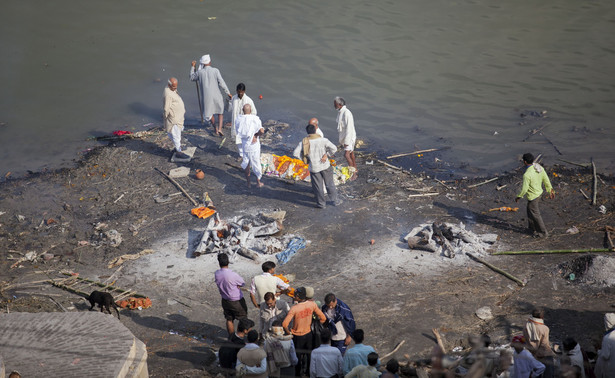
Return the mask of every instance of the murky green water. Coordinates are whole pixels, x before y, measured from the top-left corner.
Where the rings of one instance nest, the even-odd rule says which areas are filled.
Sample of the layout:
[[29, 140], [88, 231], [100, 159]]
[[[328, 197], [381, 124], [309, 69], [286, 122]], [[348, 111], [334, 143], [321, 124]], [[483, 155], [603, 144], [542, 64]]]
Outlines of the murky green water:
[[166, 79], [176, 75], [180, 80], [179, 90], [187, 106], [188, 124], [197, 124], [198, 108], [194, 84], [187, 81], [190, 61], [209, 52], [230, 88], [243, 81], [251, 98], [264, 95], [256, 104], [262, 117], [290, 121], [297, 134], [288, 140], [297, 141], [309, 116], [317, 116], [326, 135], [336, 140], [332, 97], [341, 94], [354, 114], [359, 138], [369, 139], [372, 148], [386, 154], [451, 145], [442, 158], [457, 165], [467, 162], [478, 174], [517, 166], [517, 155], [527, 151], [544, 154], [549, 164], [561, 156], [539, 134], [522, 144], [533, 124], [519, 125], [520, 110], [547, 110], [551, 123], [543, 131], [568, 160], [581, 161], [594, 157], [603, 170], [615, 170], [615, 5], [609, 2], [560, 0], [533, 1], [338, 1], [162, 1], [53, 1], [3, 0], [0, 13], [0, 123], [0, 174], [65, 165], [87, 146], [86, 137], [123, 129], [137, 131], [152, 123], [160, 124], [161, 98]]

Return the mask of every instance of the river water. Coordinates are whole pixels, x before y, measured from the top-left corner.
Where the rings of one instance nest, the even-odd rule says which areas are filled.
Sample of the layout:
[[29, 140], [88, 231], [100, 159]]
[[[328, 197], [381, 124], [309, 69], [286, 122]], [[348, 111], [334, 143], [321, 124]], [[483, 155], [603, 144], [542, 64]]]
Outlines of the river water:
[[[169, 76], [179, 77], [179, 91], [187, 105], [187, 125], [197, 125], [199, 116], [194, 84], [188, 81], [190, 61], [208, 52], [232, 91], [238, 82], [244, 82], [262, 118], [289, 121], [294, 132], [288, 143], [298, 142], [308, 118], [317, 116], [326, 135], [336, 142], [335, 117], [332, 100], [337, 94], [345, 98], [355, 117], [358, 136], [382, 155], [449, 146], [437, 164], [431, 155], [394, 160], [396, 164], [410, 166], [422, 158], [426, 166], [442, 167], [460, 175], [485, 174], [518, 166], [518, 155], [528, 151], [543, 154], [548, 165], [560, 158], [585, 162], [593, 156], [601, 171], [615, 171], [615, 4], [604, 1], [547, 0], [541, 1], [446, 1], [442, 0], [338, 1], [234, 1], [230, 0], [70, 1], [3, 0], [0, 15], [0, 174], [19, 174], [29, 170], [66, 166], [92, 143], [84, 141], [90, 136], [107, 134], [118, 129], [138, 131], [160, 123], [162, 91]], [[546, 111], [547, 119], [520, 118], [521, 111]], [[522, 142], [533, 128], [545, 126], [543, 133]]]

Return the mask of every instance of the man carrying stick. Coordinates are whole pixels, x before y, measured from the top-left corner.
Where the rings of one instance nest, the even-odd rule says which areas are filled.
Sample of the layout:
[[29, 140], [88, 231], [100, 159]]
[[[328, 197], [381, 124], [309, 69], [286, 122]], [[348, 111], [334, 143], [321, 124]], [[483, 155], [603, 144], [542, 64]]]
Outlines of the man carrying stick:
[[534, 156], [530, 153], [525, 153], [522, 158], [523, 164], [527, 167], [523, 177], [523, 182], [521, 190], [514, 201], [518, 202], [520, 198], [527, 197], [527, 212], [529, 232], [536, 238], [544, 238], [548, 237], [548, 233], [541, 216], [539, 206], [539, 201], [543, 192], [542, 185], [544, 184], [546, 191], [549, 192], [549, 197], [553, 200], [555, 193], [549, 179], [543, 167], [537, 163], [534, 163]]

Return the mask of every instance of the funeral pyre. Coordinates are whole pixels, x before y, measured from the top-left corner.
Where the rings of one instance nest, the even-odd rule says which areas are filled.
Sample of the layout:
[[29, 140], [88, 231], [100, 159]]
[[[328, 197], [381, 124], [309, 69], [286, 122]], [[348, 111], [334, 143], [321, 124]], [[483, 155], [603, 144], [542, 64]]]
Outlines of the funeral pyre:
[[256, 215], [240, 215], [226, 221], [211, 217], [206, 229], [194, 247], [193, 253], [194, 257], [210, 253], [227, 253], [231, 261], [235, 259], [237, 254], [253, 260], [258, 260], [261, 255], [271, 255], [284, 251], [293, 239], [298, 239], [292, 235], [282, 235], [283, 223], [286, 212], [280, 210], [267, 213], [261, 212]]
[[456, 254], [469, 252], [484, 253], [500, 238], [497, 234], [477, 234], [465, 229], [465, 225], [461, 222], [459, 225], [448, 223], [439, 223], [435, 222], [431, 224], [422, 224], [412, 229], [403, 239], [412, 250], [419, 250], [437, 253], [449, 258], [454, 258]]

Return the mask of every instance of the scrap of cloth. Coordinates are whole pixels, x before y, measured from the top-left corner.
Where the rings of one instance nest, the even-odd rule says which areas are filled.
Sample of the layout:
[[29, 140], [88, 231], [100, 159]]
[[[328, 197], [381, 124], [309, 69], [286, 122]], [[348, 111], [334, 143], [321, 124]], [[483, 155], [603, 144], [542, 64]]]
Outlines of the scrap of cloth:
[[207, 207], [199, 207], [191, 210], [191, 214], [192, 214], [198, 217], [198, 218], [205, 219], [216, 213], [216, 211]]
[[304, 238], [298, 237], [294, 237], [289, 243], [286, 249], [276, 255], [278, 262], [282, 265], [288, 262], [298, 251], [298, 250], [302, 249], [306, 247], [306, 242]]

